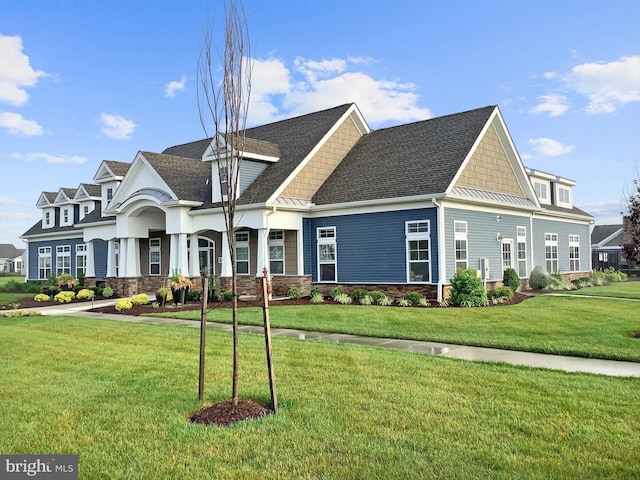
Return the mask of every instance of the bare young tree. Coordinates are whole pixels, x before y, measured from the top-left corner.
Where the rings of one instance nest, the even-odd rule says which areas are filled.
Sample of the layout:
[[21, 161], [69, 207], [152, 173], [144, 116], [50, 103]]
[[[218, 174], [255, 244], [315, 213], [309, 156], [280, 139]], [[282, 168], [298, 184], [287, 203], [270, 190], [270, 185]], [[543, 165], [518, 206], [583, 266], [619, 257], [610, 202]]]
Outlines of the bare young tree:
[[[226, 0], [224, 4], [224, 35], [222, 52], [215, 48], [212, 25], [208, 24], [205, 32], [198, 62], [198, 105], [201, 125], [215, 152], [218, 152], [217, 170], [222, 198], [222, 209], [224, 214], [232, 272], [233, 314], [232, 312], [233, 337], [232, 405], [238, 405], [238, 320], [236, 255], [235, 240], [236, 202], [240, 192], [239, 173], [244, 151], [245, 132], [251, 87], [251, 69], [249, 36], [246, 19], [241, 5], [235, 0]], [[208, 126], [213, 123], [214, 135], [210, 135]], [[224, 143], [224, 149], [220, 143]]]

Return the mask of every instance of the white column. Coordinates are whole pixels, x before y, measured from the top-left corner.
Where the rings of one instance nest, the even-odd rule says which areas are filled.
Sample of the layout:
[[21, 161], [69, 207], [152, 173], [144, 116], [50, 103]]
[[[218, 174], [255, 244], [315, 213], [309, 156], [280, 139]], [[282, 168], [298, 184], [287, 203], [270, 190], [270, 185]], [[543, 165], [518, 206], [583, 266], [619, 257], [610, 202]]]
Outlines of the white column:
[[190, 271], [188, 261], [187, 238], [187, 234], [183, 233], [177, 234], [178, 240], [178, 267], [180, 274], [184, 276], [188, 276]]
[[135, 238], [128, 238], [126, 244], [126, 253], [122, 251], [121, 256], [126, 256], [125, 277], [129, 278], [136, 277], [140, 277], [140, 266], [139, 239]]
[[94, 241], [86, 242], [86, 265], [85, 276], [91, 278], [95, 278], [95, 272], [94, 249]]
[[220, 277], [232, 277], [232, 268], [229, 249], [228, 240], [228, 235], [226, 231], [223, 231], [222, 234], [222, 246], [221, 244], [222, 262], [220, 272]]
[[119, 242], [118, 273], [118, 277], [126, 277], [127, 269], [127, 255], [129, 239], [127, 238], [120, 238]]
[[107, 265], [107, 270], [106, 277], [117, 277], [116, 267], [116, 263], [115, 248], [116, 240], [114, 238], [108, 241]]
[[198, 234], [191, 234], [189, 237], [190, 242], [189, 251], [189, 277], [193, 279], [194, 278], [200, 277], [199, 251], [198, 240]]
[[268, 233], [267, 229], [257, 229], [257, 237], [258, 241], [257, 246], [256, 277], [262, 277], [264, 267], [269, 273], [270, 267], [269, 263], [268, 242]]
[[29, 241], [27, 240], [22, 240], [26, 243], [24, 259], [21, 272], [25, 277], [25, 282], [29, 280], [30, 280], [29, 265], [30, 250], [29, 245]]
[[172, 276], [174, 270], [179, 268], [178, 265], [178, 238], [177, 234], [170, 234], [170, 244], [169, 267], [169, 276]]

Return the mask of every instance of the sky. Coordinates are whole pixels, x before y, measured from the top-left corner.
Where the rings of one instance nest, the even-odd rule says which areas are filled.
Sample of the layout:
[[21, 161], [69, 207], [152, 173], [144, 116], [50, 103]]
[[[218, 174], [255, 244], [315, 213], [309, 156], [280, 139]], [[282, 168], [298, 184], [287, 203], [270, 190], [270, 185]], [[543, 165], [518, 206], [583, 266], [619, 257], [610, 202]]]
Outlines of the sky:
[[[249, 127], [356, 101], [372, 130], [498, 104], [524, 165], [576, 181], [573, 193], [574, 204], [596, 217], [596, 225], [621, 223], [621, 211], [640, 169], [640, 8], [638, 0], [496, 0], [487, 3], [476, 0], [244, 0], [253, 66]], [[102, 160], [133, 161], [138, 150], [160, 152], [167, 147], [204, 138], [196, 101], [198, 55], [207, 26], [212, 26], [214, 42], [222, 43], [222, 0], [19, 0], [0, 0], [0, 242], [25, 247], [19, 236], [42, 217], [35, 205], [40, 193], [91, 182]]]

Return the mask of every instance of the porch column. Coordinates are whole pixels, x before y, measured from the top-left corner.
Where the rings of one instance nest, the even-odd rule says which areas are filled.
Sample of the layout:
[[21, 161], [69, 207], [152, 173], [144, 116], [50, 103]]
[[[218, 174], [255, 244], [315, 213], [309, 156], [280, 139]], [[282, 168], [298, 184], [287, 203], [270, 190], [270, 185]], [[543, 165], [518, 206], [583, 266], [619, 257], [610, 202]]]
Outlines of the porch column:
[[116, 277], [117, 275], [116, 253], [115, 248], [116, 242], [115, 238], [108, 241], [107, 267], [107, 271], [106, 276], [109, 277]]
[[223, 231], [221, 236], [222, 246], [221, 244], [222, 261], [220, 273], [220, 277], [232, 277], [232, 267], [229, 248], [228, 241], [228, 233], [225, 231]]
[[181, 233], [177, 235], [178, 239], [178, 268], [181, 274], [188, 277], [190, 272], [188, 259], [187, 238], [187, 233]]
[[297, 251], [297, 276], [304, 276], [304, 250], [303, 231], [301, 226], [299, 230], [296, 231]]
[[118, 269], [118, 277], [126, 277], [127, 267], [127, 254], [128, 244], [129, 238], [121, 238], [119, 241]]
[[127, 256], [125, 271], [125, 277], [129, 278], [134, 277], [141, 277], [140, 268], [140, 259], [139, 238], [128, 238], [126, 244], [127, 246], [125, 255], [120, 256]]
[[178, 238], [177, 234], [170, 234], [170, 243], [169, 266], [169, 276], [172, 276], [174, 270], [179, 268], [178, 265]]
[[257, 229], [257, 237], [258, 241], [257, 246], [256, 277], [262, 277], [264, 267], [269, 273], [270, 267], [269, 263], [268, 242], [268, 230], [263, 228]]
[[86, 242], [86, 262], [85, 277], [94, 278], [95, 276], [95, 271], [94, 248], [94, 241]]
[[198, 241], [198, 234], [191, 234], [189, 237], [190, 246], [189, 247], [189, 277], [193, 279], [194, 278], [199, 278], [200, 276], [199, 248]]

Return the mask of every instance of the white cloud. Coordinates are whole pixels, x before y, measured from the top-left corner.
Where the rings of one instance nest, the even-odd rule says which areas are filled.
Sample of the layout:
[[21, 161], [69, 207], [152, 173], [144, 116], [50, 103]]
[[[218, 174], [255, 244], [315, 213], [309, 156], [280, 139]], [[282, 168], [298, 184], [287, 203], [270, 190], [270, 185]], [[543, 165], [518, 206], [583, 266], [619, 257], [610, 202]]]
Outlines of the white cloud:
[[537, 98], [543, 102], [536, 107], [528, 112], [536, 114], [541, 113], [548, 113], [548, 117], [553, 117], [563, 115], [569, 108], [566, 97], [561, 95], [543, 95]]
[[621, 212], [622, 208], [620, 200], [607, 200], [609, 201], [581, 203], [577, 205], [580, 208], [597, 217], [598, 217], [598, 223], [602, 223], [605, 219], [616, 219], [613, 221], [607, 220], [607, 222], [614, 223], [622, 223], [622, 214]]
[[101, 115], [102, 125], [101, 131], [108, 136], [115, 139], [130, 139], [134, 130], [137, 125], [132, 121], [125, 118], [119, 115], [102, 113]]
[[29, 57], [23, 54], [22, 38], [19, 36], [5, 36], [0, 33], [0, 52], [2, 52], [2, 61], [0, 61], [0, 101], [15, 106], [20, 106], [25, 104], [28, 100], [29, 96], [24, 87], [32, 87], [38, 82], [39, 78], [47, 75], [42, 71], [36, 71], [30, 66]]
[[29, 215], [21, 212], [11, 212], [9, 213], [0, 213], [0, 219], [3, 220], [23, 220], [33, 218], [33, 215]]
[[540, 138], [536, 139], [529, 139], [529, 144], [531, 144], [534, 151], [542, 156], [549, 157], [557, 156], [569, 153], [574, 150], [574, 146], [565, 145], [555, 140], [547, 138]]
[[547, 79], [552, 79], [557, 77], [557, 73], [555, 72], [545, 72], [543, 75], [544, 78]]
[[172, 81], [168, 83], [165, 87], [165, 97], [170, 98], [175, 98], [175, 93], [178, 91], [184, 91], [186, 84], [187, 77], [183, 75], [180, 81]]
[[588, 97], [589, 101], [586, 111], [591, 114], [612, 113], [625, 104], [631, 102], [640, 101], [640, 56], [633, 56], [623, 57], [619, 60], [607, 63], [588, 63], [575, 66], [570, 73], [563, 77], [568, 86], [577, 92]]
[[87, 162], [87, 158], [79, 156], [56, 155], [52, 155], [47, 153], [37, 153], [19, 154], [11, 154], [12, 158], [20, 159], [28, 161], [33, 161], [42, 160], [47, 163], [56, 164], [83, 164]]
[[0, 196], [0, 205], [5, 206], [13, 205], [17, 205], [19, 203], [18, 200], [17, 200], [13, 198], [2, 196]]
[[290, 116], [299, 115], [332, 107], [344, 103], [356, 102], [369, 122], [379, 124], [392, 121], [405, 122], [425, 119], [431, 117], [429, 109], [418, 106], [419, 96], [416, 92], [416, 86], [411, 83], [402, 83], [397, 80], [382, 80], [376, 79], [365, 73], [351, 70], [353, 66], [373, 63], [373, 59], [357, 58], [323, 60], [319, 61], [299, 57], [295, 60], [293, 69], [289, 69], [282, 60], [271, 58], [267, 60], [256, 59], [253, 63], [251, 101], [249, 118], [252, 124], [260, 124]]
[[3, 128], [7, 130], [9, 134], [15, 135], [34, 136], [43, 135], [43, 128], [34, 121], [25, 119], [19, 114], [8, 112], [0, 112], [0, 128]]

